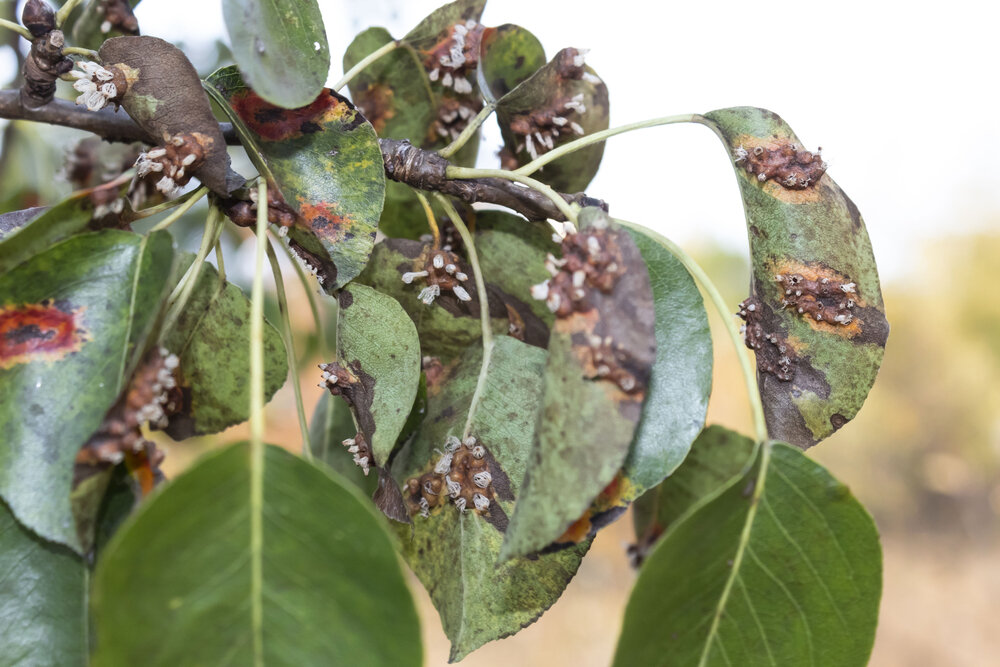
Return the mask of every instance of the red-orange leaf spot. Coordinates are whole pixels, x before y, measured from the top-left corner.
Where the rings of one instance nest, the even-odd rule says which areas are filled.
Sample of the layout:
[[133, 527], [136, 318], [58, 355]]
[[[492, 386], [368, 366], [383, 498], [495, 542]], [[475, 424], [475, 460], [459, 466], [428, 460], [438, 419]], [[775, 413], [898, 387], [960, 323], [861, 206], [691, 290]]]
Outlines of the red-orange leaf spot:
[[6, 369], [18, 364], [41, 360], [56, 361], [80, 349], [88, 339], [86, 331], [77, 324], [85, 308], [65, 309], [47, 300], [39, 304], [30, 304], [14, 307], [0, 308], [0, 369]]
[[314, 204], [305, 202], [300, 198], [298, 202], [298, 209], [301, 216], [313, 231], [327, 237], [335, 233], [337, 229], [346, 226], [350, 228], [355, 224], [350, 215], [341, 215], [336, 212], [340, 206], [334, 202], [318, 202]]
[[309, 105], [295, 109], [285, 109], [266, 102], [251, 90], [246, 89], [233, 94], [230, 104], [249, 129], [266, 141], [285, 141], [321, 131], [325, 125], [340, 119], [350, 110], [350, 106], [332, 90], [326, 89]]

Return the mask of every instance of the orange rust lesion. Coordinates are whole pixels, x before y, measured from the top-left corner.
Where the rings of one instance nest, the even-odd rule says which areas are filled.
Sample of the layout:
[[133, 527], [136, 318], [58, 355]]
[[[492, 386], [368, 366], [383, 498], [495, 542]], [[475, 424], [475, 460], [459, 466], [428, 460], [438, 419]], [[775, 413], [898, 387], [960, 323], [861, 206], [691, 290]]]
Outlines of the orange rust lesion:
[[301, 196], [297, 200], [299, 214], [303, 222], [314, 232], [322, 236], [330, 237], [340, 235], [345, 227], [348, 228], [354, 225], [355, 221], [352, 216], [338, 214], [339, 204], [335, 202], [307, 202]]
[[858, 309], [868, 306], [864, 296], [858, 292], [856, 284], [848, 277], [818, 262], [806, 263], [787, 258], [769, 264], [768, 269], [774, 280], [778, 302], [785, 307], [797, 312], [815, 330], [851, 339], [861, 334], [863, 329], [863, 320], [858, 315]]
[[820, 202], [823, 198], [825, 190], [823, 186], [826, 167], [818, 151], [814, 153], [802, 150], [794, 137], [772, 137], [762, 138], [747, 134], [741, 134], [734, 138], [731, 145], [737, 165], [747, 171], [749, 179], [756, 177], [765, 193], [785, 203], [796, 205]]
[[19, 364], [41, 361], [53, 362], [81, 349], [91, 338], [81, 322], [85, 307], [75, 308], [64, 308], [49, 300], [38, 303], [0, 308], [0, 369], [7, 369]]
[[247, 89], [235, 93], [230, 100], [230, 104], [249, 129], [267, 141], [285, 141], [320, 131], [325, 124], [339, 120], [350, 110], [350, 106], [329, 90], [325, 89], [311, 104], [295, 109], [287, 109], [273, 105], [264, 100], [251, 90]]
[[625, 496], [632, 492], [633, 486], [620, 470], [614, 478], [602, 491], [579, 519], [573, 522], [559, 538], [554, 541], [558, 544], [579, 543], [586, 539], [595, 532], [592, 521], [593, 517], [616, 508], [628, 506]]

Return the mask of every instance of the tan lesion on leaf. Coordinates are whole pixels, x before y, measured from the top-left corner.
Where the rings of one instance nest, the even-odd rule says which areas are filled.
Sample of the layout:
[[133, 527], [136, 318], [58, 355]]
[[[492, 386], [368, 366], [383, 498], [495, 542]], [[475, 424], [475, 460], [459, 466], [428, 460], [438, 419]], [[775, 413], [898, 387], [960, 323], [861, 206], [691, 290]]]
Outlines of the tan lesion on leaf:
[[371, 83], [367, 89], [358, 96], [357, 105], [366, 119], [371, 123], [377, 134], [381, 136], [388, 121], [392, 120], [396, 115], [396, 109], [394, 100], [395, 94], [391, 87], [382, 83]]
[[859, 315], [859, 309], [867, 307], [867, 302], [857, 290], [857, 285], [846, 276], [821, 263], [805, 263], [790, 259], [783, 259], [767, 265], [776, 287], [776, 303], [795, 313], [807, 322], [813, 330], [836, 335], [850, 339], [860, 335], [863, 329], [863, 321]]

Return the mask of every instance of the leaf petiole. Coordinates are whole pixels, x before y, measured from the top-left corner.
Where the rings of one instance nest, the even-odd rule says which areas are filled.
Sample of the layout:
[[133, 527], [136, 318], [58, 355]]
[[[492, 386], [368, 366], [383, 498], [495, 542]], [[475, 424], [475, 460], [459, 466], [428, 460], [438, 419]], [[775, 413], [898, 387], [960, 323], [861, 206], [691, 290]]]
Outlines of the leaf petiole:
[[197, 203], [200, 199], [206, 195], [208, 191], [207, 187], [202, 186], [188, 196], [189, 198], [179, 205], [176, 210], [149, 230], [149, 234], [166, 229], [180, 218]]
[[425, 195], [421, 191], [414, 189], [413, 191], [422, 205], [431, 231], [433, 236], [433, 246], [435, 250], [439, 249], [441, 244], [441, 240], [439, 227], [432, 209]]
[[69, 0], [56, 12], [55, 19], [57, 28], [61, 28], [69, 16], [78, 5], [81, 4], [82, 0]]
[[387, 43], [361, 60], [347, 72], [343, 76], [332, 88], [336, 91], [340, 90], [345, 86], [358, 74], [370, 65], [385, 55], [396, 49], [400, 44], [398, 41], [394, 40]]
[[202, 266], [210, 250], [217, 244], [219, 235], [221, 231], [220, 212], [215, 207], [211, 207], [206, 220], [200, 247], [192, 263], [176, 287], [168, 300], [168, 310], [160, 330], [160, 342], [165, 341], [169, 334], [173, 329], [185, 307], [197, 283]]
[[0, 19], [0, 27], [13, 31], [30, 42], [34, 40], [34, 36], [23, 26], [17, 23], [4, 19]]

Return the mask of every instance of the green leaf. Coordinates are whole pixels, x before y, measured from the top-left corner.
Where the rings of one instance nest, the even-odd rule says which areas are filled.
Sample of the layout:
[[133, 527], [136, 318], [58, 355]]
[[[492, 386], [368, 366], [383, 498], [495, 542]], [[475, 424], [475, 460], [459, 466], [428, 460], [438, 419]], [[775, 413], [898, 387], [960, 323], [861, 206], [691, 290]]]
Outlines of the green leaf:
[[352, 457], [341, 443], [346, 439], [353, 438], [357, 432], [350, 409], [342, 398], [324, 392], [318, 400], [310, 423], [309, 438], [312, 453], [315, 459], [329, 466], [366, 495], [370, 497], [377, 487], [377, 476], [364, 475], [362, 469], [353, 463]]
[[[585, 293], [578, 302], [568, 289], [563, 294], [569, 313], [558, 309], [548, 348], [542, 415], [523, 492], [505, 539], [501, 558], [531, 554], [557, 542], [577, 541], [590, 532], [594, 518], [587, 512], [593, 501], [612, 483], [626, 459], [640, 418], [655, 355], [654, 320], [651, 287], [644, 261], [629, 233], [611, 223], [602, 210], [588, 207], [580, 214], [581, 232], [563, 242], [563, 260], [578, 261], [590, 268], [589, 257], [606, 255], [621, 271], [598, 268], [598, 274], [614, 276], [608, 291], [593, 284], [590, 278], [578, 287]], [[572, 285], [571, 269], [564, 269], [549, 282], [550, 300], [563, 289], [557, 285]], [[589, 250], [592, 239], [599, 251]]]
[[[582, 63], [584, 53], [573, 48], [566, 48], [497, 102], [497, 115], [505, 145], [506, 168], [515, 168], [554, 148], [574, 140], [580, 136], [607, 129], [609, 125], [609, 104], [607, 87], [588, 66]], [[562, 193], [583, 191], [597, 172], [603, 155], [604, 141], [581, 149], [544, 167], [534, 176]]]
[[[176, 439], [219, 432], [228, 427], [246, 421], [249, 417], [250, 394], [247, 374], [249, 366], [250, 302], [239, 286], [220, 280], [216, 268], [206, 262], [202, 266], [194, 289], [175, 326], [164, 341], [164, 346], [179, 357], [180, 364], [176, 372], [183, 399], [182, 411], [171, 416], [166, 432]], [[281, 336], [273, 326], [265, 320], [263, 340], [265, 400], [269, 400], [284, 383], [288, 374], [287, 358]]]
[[681, 463], [704, 425], [712, 381], [712, 340], [703, 300], [693, 279], [680, 261], [652, 237], [630, 228], [630, 234], [645, 262], [652, 289], [655, 320], [656, 356], [641, 420], [622, 471], [628, 488], [621, 491], [620, 500], [626, 502], [635, 499], [673, 473]]
[[106, 67], [120, 66], [126, 73], [128, 88], [120, 105], [151, 138], [160, 141], [166, 136], [189, 134], [195, 136], [205, 153], [204, 162], [192, 173], [206, 186], [224, 198], [234, 189], [242, 185], [242, 179], [229, 169], [230, 162], [225, 140], [213, 113], [197, 72], [181, 50], [162, 39], [146, 36], [129, 36], [110, 39], [102, 45], [98, 54]]
[[84, 564], [80, 557], [64, 547], [44, 541], [19, 524], [5, 505], [0, 501], [0, 619], [0, 664], [9, 665], [73, 667], [87, 663], [87, 628], [85, 602], [87, 593], [87, 576]]
[[294, 109], [308, 105], [320, 95], [329, 72], [330, 54], [322, 15], [316, 0], [284, 0], [277, 2], [262, 0], [223, 0], [223, 11], [234, 57], [246, 81], [261, 98], [274, 105], [288, 109]]
[[750, 470], [695, 506], [675, 523], [644, 564], [629, 600], [614, 665], [813, 665], [817, 667], [861, 667], [866, 664], [873, 644], [881, 589], [881, 556], [878, 535], [871, 518], [843, 484], [797, 450], [781, 442], [762, 445]]
[[438, 8], [428, 15], [401, 40], [406, 43], [421, 51], [430, 51], [451, 33], [454, 25], [471, 20], [478, 22], [481, 17], [486, 4], [486, 0], [455, 0]]
[[[740, 309], [747, 315], [748, 344], [756, 346], [758, 381], [770, 435], [806, 449], [831, 434], [856, 415], [871, 388], [880, 365], [888, 330], [874, 257], [860, 211], [827, 174], [820, 157], [805, 152], [799, 139], [779, 116], [763, 109], [740, 107], [707, 113], [708, 124], [719, 134], [732, 153], [747, 216], [753, 272], [749, 309]], [[842, 315], [851, 319], [843, 324], [833, 320]], [[825, 320], [817, 321], [814, 315], [827, 313]], [[825, 308], [815, 314], [817, 304]]]
[[235, 67], [227, 67], [214, 72], [207, 80], [239, 130], [244, 146], [260, 172], [299, 217], [289, 232], [290, 245], [317, 271], [324, 288], [329, 292], [342, 287], [361, 272], [371, 252], [385, 194], [385, 178], [381, 152], [374, 130], [349, 101], [328, 88], [307, 107], [288, 110], [271, 105], [245, 85]]
[[207, 456], [163, 489], [130, 518], [106, 549], [95, 574], [92, 607], [98, 634], [94, 665], [265, 664], [322, 665], [419, 665], [422, 653], [417, 616], [390, 540], [370, 504], [347, 483], [275, 446], [268, 446], [257, 460], [248, 444], [238, 444]]
[[477, 77], [481, 93], [488, 102], [494, 103], [519, 85], [546, 63], [544, 49], [538, 39], [529, 30], [513, 24], [505, 24], [496, 28], [485, 28], [481, 38]]
[[[74, 12], [71, 19], [63, 27], [64, 33], [72, 34], [72, 45], [94, 50], [98, 49], [106, 39], [129, 34], [138, 34], [138, 31], [130, 32], [123, 30], [121, 26], [109, 25], [109, 29], [106, 33], [102, 27], [107, 19], [105, 13], [108, 0], [89, 0], [80, 12]], [[129, 0], [128, 5], [134, 9], [141, 0]]]
[[420, 380], [421, 358], [417, 330], [407, 314], [395, 299], [364, 285], [347, 285], [339, 296], [340, 312], [338, 322], [337, 353], [339, 364], [360, 380], [351, 393], [351, 402], [359, 425], [371, 448], [375, 464], [381, 467], [385, 465], [410, 414]]
[[[428, 413], [415, 437], [401, 449], [392, 468], [396, 479], [403, 482], [414, 526], [397, 526], [404, 556], [429, 593], [440, 614], [445, 633], [452, 642], [451, 661], [457, 661], [486, 642], [511, 635], [534, 621], [558, 599], [589, 547], [589, 540], [564, 550], [529, 558], [516, 558], [497, 564], [506, 524], [519, 495], [540, 408], [545, 351], [504, 335], [495, 339], [478, 399], [474, 397], [483, 362], [482, 349], [471, 346], [459, 360], [428, 380]], [[442, 495], [447, 493], [442, 474], [433, 473], [449, 435], [462, 438], [470, 409], [473, 413], [467, 430], [484, 449], [483, 459], [475, 459], [464, 444], [455, 454], [448, 475], [461, 484], [468, 507], [463, 514], [447, 496], [411, 491], [427, 482], [440, 485]], [[473, 510], [472, 493], [482, 493], [492, 500], [487, 510]], [[486, 488], [478, 487], [471, 478], [474, 470], [485, 470], [492, 476]], [[419, 498], [430, 498], [429, 517], [419, 516]]]
[[754, 443], [752, 439], [720, 426], [710, 425], [698, 435], [683, 463], [665, 480], [636, 501], [633, 510], [633, 522], [637, 539], [635, 552], [640, 562], [664, 532], [695, 503], [712, 494], [744, 471], [754, 451]]
[[169, 235], [163, 231], [144, 237], [128, 232], [108, 230], [75, 236], [52, 247], [0, 277], [0, 329], [5, 333], [0, 342], [0, 492], [20, 521], [42, 537], [80, 549], [69, 500], [74, 458], [80, 447], [99, 426], [107, 410], [117, 400], [141, 352], [159, 309], [174, 255]]

